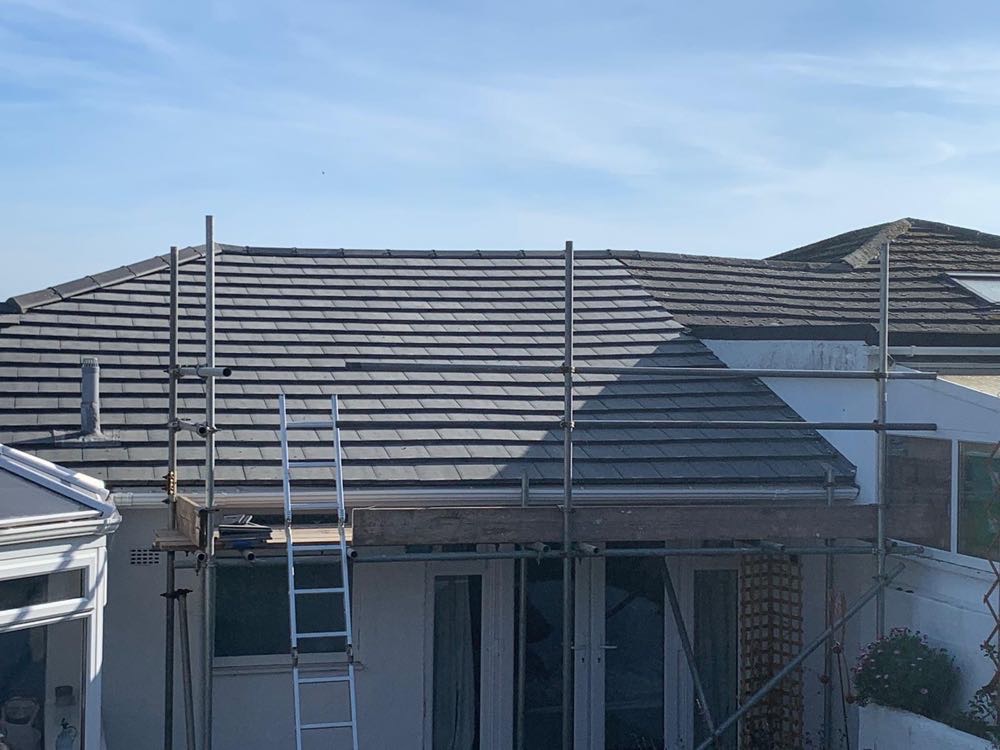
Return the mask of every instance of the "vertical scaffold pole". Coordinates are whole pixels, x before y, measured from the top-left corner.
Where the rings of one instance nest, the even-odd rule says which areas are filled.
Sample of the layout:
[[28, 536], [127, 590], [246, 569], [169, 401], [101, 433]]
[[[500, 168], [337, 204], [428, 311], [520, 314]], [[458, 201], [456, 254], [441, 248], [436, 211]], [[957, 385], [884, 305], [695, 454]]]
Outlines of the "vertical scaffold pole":
[[[880, 256], [879, 356], [877, 386], [877, 421], [883, 428], [887, 420], [887, 389], [889, 325], [889, 253], [890, 243], [886, 242], [881, 247]], [[877, 448], [877, 577], [880, 582], [885, 581], [886, 569], [886, 538], [885, 515], [887, 480], [887, 437], [884, 429], [879, 429], [876, 434]], [[876, 600], [876, 633], [879, 638], [885, 635], [885, 612], [886, 594], [884, 586], [879, 588]]]
[[[202, 588], [203, 626], [202, 654], [203, 658], [203, 723], [202, 750], [212, 750], [214, 641], [215, 633], [214, 597], [216, 565], [215, 556], [214, 525], [215, 421], [215, 378], [210, 369], [205, 379], [206, 414], [205, 501], [206, 512], [204, 518], [206, 557]], [[205, 367], [212, 368], [216, 367], [215, 346], [215, 255], [213, 216], [205, 216]]]
[[[515, 728], [515, 741], [514, 750], [524, 750], [525, 734], [525, 718], [526, 656], [527, 646], [526, 642], [527, 632], [527, 560], [522, 558], [518, 562], [518, 609], [517, 632], [517, 694]], [[528, 475], [524, 474], [521, 479], [521, 508], [527, 508], [530, 492]]]
[[[168, 509], [168, 527], [173, 531], [176, 527], [177, 454], [177, 377], [178, 357], [179, 303], [178, 251], [176, 246], [170, 246], [170, 289], [168, 333], [169, 339], [168, 384], [168, 419], [167, 430], [168, 466], [165, 478], [166, 502]], [[174, 706], [175, 600], [171, 597], [176, 587], [175, 551], [168, 551], [166, 557], [165, 626], [164, 701], [164, 750], [173, 750]]]
[[562, 662], [562, 750], [573, 750], [573, 663], [574, 603], [571, 520], [573, 488], [573, 429], [574, 409], [573, 398], [574, 376], [574, 254], [572, 241], [567, 241], [565, 245], [564, 334], [564, 416], [563, 420], [564, 440], [564, 457], [562, 527], [563, 564]]
[[[832, 750], [834, 746], [833, 737], [833, 666], [834, 656], [832, 639], [828, 639], [824, 645], [823, 692], [823, 750]], [[824, 617], [824, 625], [828, 629], [833, 621], [834, 557], [832, 553], [825, 556]], [[835, 483], [833, 469], [828, 466], [825, 473], [826, 495], [827, 506], [833, 506]], [[829, 538], [824, 541], [827, 548], [832, 548], [835, 543], [834, 539]]]

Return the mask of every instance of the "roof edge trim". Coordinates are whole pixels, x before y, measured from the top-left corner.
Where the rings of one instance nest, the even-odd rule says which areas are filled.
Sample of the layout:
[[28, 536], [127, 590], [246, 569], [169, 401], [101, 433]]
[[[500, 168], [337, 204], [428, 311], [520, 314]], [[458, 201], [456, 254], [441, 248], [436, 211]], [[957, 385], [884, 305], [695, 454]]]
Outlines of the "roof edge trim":
[[53, 463], [5, 445], [0, 444], [0, 470], [5, 470], [22, 478], [61, 495], [86, 507], [99, 512], [102, 518], [111, 518], [116, 512], [115, 504], [110, 500], [110, 493], [101, 480], [65, 468]]
[[[10, 297], [4, 303], [0, 303], [0, 312], [12, 313], [18, 315], [23, 314], [31, 310], [121, 283], [144, 277], [169, 268], [170, 256], [168, 253], [84, 277], [40, 290]], [[204, 258], [204, 246], [192, 246], [179, 249], [180, 265]]]

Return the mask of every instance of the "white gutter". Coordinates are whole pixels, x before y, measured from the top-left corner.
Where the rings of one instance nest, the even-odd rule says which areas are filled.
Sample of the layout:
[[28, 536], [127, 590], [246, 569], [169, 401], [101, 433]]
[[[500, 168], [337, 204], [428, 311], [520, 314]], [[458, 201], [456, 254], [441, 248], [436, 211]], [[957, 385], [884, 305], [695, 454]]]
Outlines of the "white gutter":
[[[646, 488], [628, 486], [576, 489], [573, 496], [583, 503], [596, 504], [654, 504], [659, 503], [688, 504], [737, 502], [751, 504], [790, 502], [826, 502], [827, 489], [817, 485], [725, 485], [710, 487], [689, 486]], [[355, 490], [348, 493], [348, 504], [353, 507], [431, 507], [521, 505], [521, 488], [517, 487], [479, 488], [428, 488]], [[282, 505], [281, 490], [277, 488], [260, 488], [243, 491], [216, 491], [216, 504], [220, 507], [237, 507], [250, 510], [256, 506], [273, 511]], [[120, 509], [165, 509], [163, 491], [151, 492], [112, 492], [111, 499]], [[554, 487], [531, 488], [529, 505], [557, 505], [562, 499], [562, 490]], [[834, 500], [852, 502], [858, 498], [858, 487], [835, 487]], [[332, 490], [299, 491], [302, 499], [332, 497]], [[188, 495], [197, 500], [199, 495]]]
[[946, 356], [953, 355], [967, 357], [995, 357], [1000, 356], [1000, 347], [949, 346], [889, 346], [889, 355], [900, 357], [935, 356]]

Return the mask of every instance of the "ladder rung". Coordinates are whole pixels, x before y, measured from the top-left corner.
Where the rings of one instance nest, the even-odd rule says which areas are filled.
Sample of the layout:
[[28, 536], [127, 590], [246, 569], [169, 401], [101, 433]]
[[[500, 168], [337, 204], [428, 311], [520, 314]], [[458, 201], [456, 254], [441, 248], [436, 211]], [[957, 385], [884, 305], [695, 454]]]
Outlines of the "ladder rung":
[[302, 501], [300, 502], [292, 502], [289, 506], [293, 511], [297, 509], [304, 510], [339, 510], [339, 504], [335, 501], [331, 502], [317, 501]]
[[345, 674], [343, 675], [333, 675], [314, 677], [307, 677], [299, 678], [299, 684], [305, 684], [338, 683], [343, 682], [349, 682], [351, 678], [350, 675]]
[[344, 594], [344, 587], [330, 587], [328, 588], [308, 588], [294, 589], [294, 593], [297, 595], [309, 595], [332, 594]]
[[354, 721], [344, 721], [342, 722], [311, 723], [301, 725], [301, 730], [315, 730], [324, 729], [347, 728], [354, 728]]
[[301, 545], [293, 543], [292, 549], [294, 554], [300, 552], [312, 552], [335, 551], [341, 551], [345, 546], [338, 543], [322, 544], [303, 544]]
[[331, 429], [335, 426], [333, 422], [329, 420], [324, 421], [304, 420], [286, 421], [286, 429]]
[[296, 639], [309, 639], [347, 637], [348, 633], [345, 631], [316, 631], [318, 632], [296, 633]]
[[338, 468], [338, 462], [332, 458], [327, 460], [290, 460], [288, 463], [289, 468]]

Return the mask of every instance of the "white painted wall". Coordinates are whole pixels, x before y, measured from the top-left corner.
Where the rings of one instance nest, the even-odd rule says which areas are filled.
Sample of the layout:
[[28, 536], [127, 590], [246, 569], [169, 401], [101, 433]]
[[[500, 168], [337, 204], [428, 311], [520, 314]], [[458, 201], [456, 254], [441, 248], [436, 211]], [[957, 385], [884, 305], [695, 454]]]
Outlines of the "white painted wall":
[[[424, 722], [424, 659], [426, 611], [424, 563], [357, 565], [353, 581], [360, 741], [366, 750], [399, 750], [421, 747]], [[159, 565], [133, 566], [128, 563], [131, 548], [148, 548], [155, 530], [166, 524], [166, 514], [158, 509], [126, 509], [110, 550], [110, 600], [107, 608], [106, 679], [110, 689], [106, 692], [104, 710], [109, 750], [158, 747], [162, 745], [164, 604], [160, 594], [164, 589], [165, 555]], [[215, 750], [271, 750], [288, 747], [294, 732], [290, 669], [265, 659], [256, 665], [215, 669]], [[200, 582], [191, 570], [178, 569], [177, 586], [193, 589], [189, 603], [196, 694], [200, 683]], [[183, 744], [184, 728], [179, 660], [176, 673], [175, 736], [178, 747]], [[350, 747], [349, 733], [341, 734], [344, 749]], [[200, 695], [195, 695], [196, 712], [200, 713]], [[340, 744], [322, 746], [338, 750]]]
[[873, 705], [860, 709], [861, 718], [858, 747], [862, 750], [940, 750], [944, 748], [951, 750], [989, 750], [994, 747], [990, 741], [958, 731], [938, 722], [907, 712]]
[[[922, 558], [906, 558], [906, 567], [887, 596], [887, 627], [905, 626], [926, 633], [932, 645], [949, 649], [962, 671], [962, 703], [991, 676], [990, 665], [978, 648], [994, 624], [982, 601], [993, 576], [985, 562], [949, 552], [928, 551]], [[936, 381], [890, 381], [888, 388], [888, 419], [901, 422], [935, 422], [939, 429], [934, 433], [912, 433], [919, 436], [992, 443], [1000, 440], [1000, 399], [941, 379]], [[707, 341], [715, 353], [730, 366], [739, 367], [803, 369], [873, 369], [873, 349], [862, 342], [747, 341]], [[769, 378], [766, 383], [807, 421], [842, 420], [872, 421], [875, 413], [875, 385], [867, 381], [841, 381]], [[830, 432], [823, 435], [858, 467], [861, 503], [876, 499], [876, 441], [873, 433]], [[838, 587], [851, 599], [871, 585], [872, 565], [871, 560], [842, 558], [837, 561]], [[874, 637], [873, 615], [869, 608], [848, 629], [848, 651], [852, 665], [862, 645]]]

